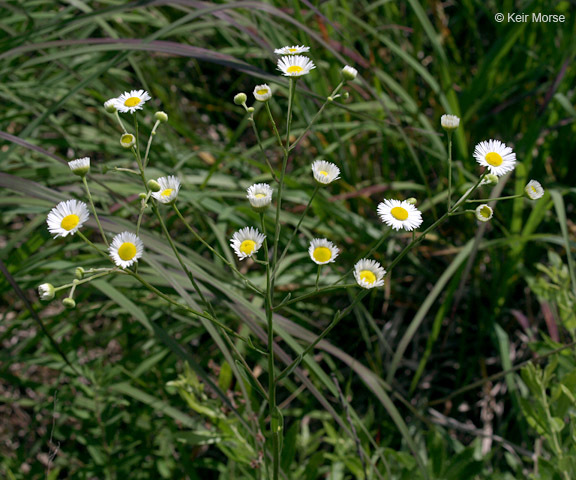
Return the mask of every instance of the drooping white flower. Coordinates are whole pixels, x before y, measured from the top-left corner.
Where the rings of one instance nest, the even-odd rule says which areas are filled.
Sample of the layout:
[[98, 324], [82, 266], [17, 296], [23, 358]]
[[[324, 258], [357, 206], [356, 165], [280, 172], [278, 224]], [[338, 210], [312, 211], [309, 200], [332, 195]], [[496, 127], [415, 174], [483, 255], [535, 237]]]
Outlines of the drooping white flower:
[[544, 195], [544, 190], [542, 186], [538, 181], [534, 180], [530, 180], [525, 187], [525, 192], [528, 197], [533, 200], [536, 200], [540, 198]]
[[445, 130], [449, 131], [454, 130], [458, 128], [460, 123], [460, 118], [458, 117], [459, 116], [446, 114], [441, 116], [441, 125]]
[[354, 80], [357, 76], [358, 72], [357, 69], [354, 68], [350, 66], [346, 65], [346, 66], [342, 68], [341, 72], [342, 76], [346, 81], [350, 81]]
[[329, 184], [335, 180], [339, 179], [340, 170], [335, 164], [328, 162], [324, 160], [315, 160], [311, 166], [315, 180], [319, 183], [325, 185]]
[[45, 300], [45, 301], [53, 299], [55, 295], [55, 289], [53, 285], [49, 283], [45, 283], [38, 286], [38, 293], [41, 300]]
[[90, 157], [84, 157], [68, 162], [69, 167], [74, 174], [83, 177], [88, 173], [90, 169]]
[[160, 189], [158, 191], [151, 194], [155, 199], [161, 203], [168, 204], [173, 202], [177, 197], [181, 186], [180, 182], [176, 176], [170, 175], [172, 176], [162, 177], [158, 178], [157, 182], [160, 186]]

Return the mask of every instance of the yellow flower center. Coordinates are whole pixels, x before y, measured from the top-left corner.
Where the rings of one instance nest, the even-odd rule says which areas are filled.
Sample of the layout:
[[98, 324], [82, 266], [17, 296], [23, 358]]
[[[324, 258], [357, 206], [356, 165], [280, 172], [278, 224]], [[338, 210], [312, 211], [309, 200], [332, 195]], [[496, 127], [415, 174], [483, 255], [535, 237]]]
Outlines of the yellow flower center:
[[293, 65], [287, 68], [287, 73], [299, 73], [303, 71], [303, 67], [302, 67], [298, 65]]
[[295, 48], [290, 48], [287, 50], [291, 53], [297, 52], [299, 50]]
[[248, 239], [243, 241], [240, 246], [240, 251], [245, 254], [247, 255], [251, 255], [255, 248], [256, 244], [256, 242]]
[[398, 207], [393, 207], [390, 212], [393, 217], [398, 220], [403, 221], [407, 219], [409, 215], [407, 210], [405, 208], [396, 206]]
[[531, 188], [534, 193], [537, 193], [536, 187], [532, 185]]
[[134, 107], [141, 103], [141, 99], [138, 97], [131, 97], [127, 99], [126, 99], [124, 103], [125, 106], [130, 107]]
[[372, 271], [368, 270], [363, 270], [361, 271], [360, 272], [360, 279], [365, 281], [370, 284], [374, 284], [376, 281], [376, 277], [374, 273]]
[[161, 196], [166, 197], [170, 196], [172, 194], [173, 190], [174, 189], [169, 188], [167, 189], [166, 189], [161, 192]]
[[317, 172], [319, 173], [319, 174], [324, 176], [328, 176], [328, 172], [322, 170], [322, 171]]
[[121, 138], [121, 142], [125, 144], [129, 144], [132, 143], [134, 137], [130, 134], [123, 134]]
[[257, 193], [256, 195], [255, 193], [255, 198], [264, 198], [266, 195], [262, 193]]
[[487, 163], [492, 166], [497, 167], [501, 165], [503, 161], [503, 158], [498, 153], [494, 152], [491, 152], [487, 154], [485, 158]]
[[319, 262], [325, 262], [329, 261], [332, 257], [332, 253], [330, 249], [326, 247], [316, 247], [313, 253], [313, 258]]
[[133, 243], [129, 242], [125, 242], [119, 247], [118, 251], [118, 255], [123, 261], [127, 261], [133, 259], [137, 252], [136, 246]]
[[485, 218], [490, 218], [490, 208], [486, 206], [485, 206], [480, 209], [480, 215]]
[[61, 227], [67, 231], [69, 231], [75, 228], [78, 224], [80, 220], [78, 215], [74, 214], [72, 214], [63, 218], [61, 222]]
[[257, 94], [262, 95], [264, 95], [268, 93], [268, 90], [266, 89], [261, 89], [257, 91]]

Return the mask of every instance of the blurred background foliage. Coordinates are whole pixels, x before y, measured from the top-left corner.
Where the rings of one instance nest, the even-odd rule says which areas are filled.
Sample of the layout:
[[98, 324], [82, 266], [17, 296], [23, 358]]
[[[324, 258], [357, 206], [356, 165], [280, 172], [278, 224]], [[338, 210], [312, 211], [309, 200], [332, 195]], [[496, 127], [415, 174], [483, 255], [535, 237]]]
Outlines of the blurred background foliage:
[[[318, 156], [340, 165], [343, 178], [318, 194], [277, 280], [278, 296], [308, 292], [316, 270], [305, 254], [311, 236], [326, 236], [342, 248], [340, 260], [323, 274], [322, 284], [336, 280], [387, 231], [376, 216], [376, 204], [384, 198], [417, 198], [427, 226], [444, 211], [447, 194], [447, 147], [438, 120], [446, 112], [462, 117], [454, 149], [456, 187], [462, 192], [479, 171], [471, 155], [476, 142], [495, 137], [514, 147], [519, 163], [514, 174], [492, 189], [484, 188], [484, 196], [521, 193], [528, 179], [538, 179], [548, 191], [541, 201], [497, 202], [493, 222], [484, 226], [463, 215], [447, 221], [394, 269], [383, 288], [370, 293], [283, 385], [278, 394], [286, 416], [282, 467], [286, 479], [421, 478], [455, 479], [572, 478], [576, 475], [574, 415], [574, 353], [570, 346], [574, 340], [576, 291], [573, 255], [575, 246], [573, 153], [576, 147], [574, 1], [444, 1], [202, 2], [189, 0], [95, 1], [0, 1], [0, 204], [1, 314], [0, 331], [0, 477], [16, 479], [49, 479], [263, 478], [266, 423], [261, 398], [220, 333], [122, 278], [95, 281], [76, 290], [77, 309], [67, 312], [58, 300], [41, 305], [34, 290], [41, 283], [65, 284], [72, 280], [76, 266], [101, 267], [102, 261], [75, 238], [53, 240], [44, 225], [47, 213], [60, 199], [84, 198], [81, 184], [71, 174], [65, 161], [86, 156], [92, 157], [91, 186], [107, 232], [116, 233], [133, 227], [139, 208], [139, 182], [114, 167], [132, 167], [133, 159], [119, 144], [119, 130], [101, 104], [126, 90], [146, 88], [153, 98], [140, 116], [140, 132], [146, 140], [156, 108], [167, 112], [170, 120], [155, 137], [148, 176], [178, 174], [183, 184], [178, 206], [206, 240], [232, 260], [227, 240], [235, 229], [258, 222], [244, 198], [247, 185], [271, 179], [243, 110], [231, 102], [233, 95], [267, 81], [275, 91], [271, 109], [283, 128], [288, 84], [275, 70], [274, 48], [290, 44], [308, 44], [318, 68], [299, 83], [292, 131], [297, 137], [339, 80], [340, 70], [346, 63], [359, 69], [359, 79], [345, 87], [350, 98], [337, 98], [290, 158], [281, 223], [293, 227], [314, 189], [309, 164]], [[177, 218], [165, 210], [168, 227], [223, 322], [263, 346], [262, 302], [186, 231]], [[288, 363], [356, 294], [353, 288], [289, 305], [276, 316], [280, 363]], [[158, 288], [195, 306], [197, 299], [162, 238], [155, 217], [145, 216], [146, 261], [139, 270]], [[564, 23], [495, 22], [496, 12], [564, 14]], [[410, 239], [402, 234], [392, 234], [374, 256], [385, 266]], [[254, 115], [273, 166], [281, 158], [264, 112]], [[265, 385], [265, 360], [241, 342], [236, 346]], [[256, 285], [264, 284], [260, 267], [241, 264]], [[291, 228], [283, 229], [280, 245], [286, 244]]]

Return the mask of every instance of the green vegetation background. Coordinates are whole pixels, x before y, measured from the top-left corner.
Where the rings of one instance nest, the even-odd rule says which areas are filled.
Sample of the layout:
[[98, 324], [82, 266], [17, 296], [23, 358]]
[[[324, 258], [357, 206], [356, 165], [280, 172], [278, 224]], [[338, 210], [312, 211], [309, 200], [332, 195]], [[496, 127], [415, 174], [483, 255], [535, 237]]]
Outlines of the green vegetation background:
[[[548, 192], [538, 203], [522, 199], [496, 204], [494, 221], [483, 227], [466, 215], [453, 218], [428, 238], [392, 272], [384, 289], [372, 292], [278, 391], [285, 410], [285, 441], [282, 465], [287, 478], [362, 479], [366, 468], [370, 478], [563, 478], [561, 471], [574, 468], [573, 398], [567, 394], [575, 388], [573, 354], [564, 351], [547, 372], [498, 373], [572, 341], [574, 326], [575, 171], [572, 164], [576, 143], [575, 18], [573, 2], [523, 1], [365, 1], [204, 3], [193, 1], [0, 1], [0, 256], [3, 275], [0, 279], [0, 477], [11, 479], [261, 478], [257, 466], [267, 427], [257, 392], [239, 393], [241, 372], [219, 335], [122, 278], [94, 282], [76, 292], [77, 309], [67, 312], [58, 300], [42, 305], [34, 289], [45, 281], [58, 285], [71, 282], [76, 266], [99, 267], [102, 261], [75, 239], [52, 240], [44, 224], [47, 213], [59, 200], [84, 197], [81, 185], [68, 169], [65, 161], [90, 155], [93, 167], [90, 182], [107, 230], [113, 234], [133, 226], [139, 207], [137, 180], [112, 168], [132, 166], [130, 155], [120, 147], [117, 125], [103, 110], [102, 102], [127, 90], [145, 88], [153, 97], [140, 116], [141, 132], [147, 139], [155, 109], [166, 110], [170, 119], [154, 139], [150, 177], [176, 173], [184, 183], [178, 202], [186, 217], [209, 242], [232, 260], [227, 238], [240, 227], [257, 223], [244, 197], [247, 185], [270, 178], [243, 110], [231, 102], [233, 95], [265, 81], [274, 87], [273, 114], [283, 120], [288, 83], [276, 73], [273, 49], [287, 44], [308, 44], [317, 68], [299, 84], [292, 133], [299, 134], [338, 81], [343, 64], [355, 65], [362, 77], [345, 87], [351, 98], [335, 101], [290, 159], [282, 224], [293, 227], [313, 190], [309, 163], [320, 156], [341, 166], [342, 179], [319, 194], [277, 283], [280, 292], [302, 293], [314, 282], [315, 268], [307, 258], [306, 245], [313, 235], [327, 236], [343, 249], [337, 263], [321, 281], [328, 285], [387, 231], [376, 216], [376, 205], [384, 198], [417, 198], [427, 226], [446, 208], [447, 149], [438, 118], [446, 112], [462, 118], [455, 140], [455, 185], [460, 189], [479, 172], [471, 155], [475, 144], [494, 137], [514, 147], [519, 163], [514, 175], [485, 195], [521, 193], [528, 179], [538, 179]], [[167, 223], [226, 325], [260, 339], [262, 305], [169, 214]], [[355, 289], [300, 302], [285, 310], [276, 336], [287, 360], [327, 324], [335, 311], [349, 305]], [[145, 221], [146, 260], [140, 271], [161, 290], [187, 296], [188, 285], [161, 237], [156, 221], [148, 215]], [[496, 23], [496, 12], [565, 14], [565, 23]], [[385, 265], [410, 239], [401, 233], [391, 235], [374, 257]], [[273, 165], [280, 158], [264, 114], [255, 115]], [[265, 372], [265, 361], [238, 343], [255, 372]], [[262, 284], [262, 271], [252, 266], [250, 277]], [[66, 365], [46, 331], [70, 361]], [[286, 242], [291, 228], [284, 228], [281, 241]]]

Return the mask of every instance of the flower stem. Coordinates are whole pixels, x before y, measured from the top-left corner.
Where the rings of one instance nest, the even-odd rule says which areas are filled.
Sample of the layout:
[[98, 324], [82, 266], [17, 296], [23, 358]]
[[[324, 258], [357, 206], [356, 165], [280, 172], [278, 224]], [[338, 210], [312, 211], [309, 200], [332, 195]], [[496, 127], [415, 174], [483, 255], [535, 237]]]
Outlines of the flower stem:
[[85, 175], [83, 177], [82, 175], [82, 180], [85, 187], [86, 192], [97, 224], [102, 237], [105, 244], [108, 246], [108, 242], [96, 211], [93, 201]]
[[317, 273], [316, 278], [315, 287], [315, 291], [318, 292], [319, 288], [319, 283], [320, 275], [322, 267], [322, 265], [318, 265]]
[[467, 203], [478, 203], [494, 201], [501, 200], [505, 200], [519, 198], [525, 196], [522, 194], [516, 194], [518, 195], [505, 196], [493, 198], [484, 199], [480, 199], [466, 200]]
[[448, 197], [447, 210], [449, 211], [451, 207], [451, 202], [452, 180], [452, 132], [450, 129], [448, 132], [448, 149], [449, 153], [448, 160], [449, 164], [448, 165]]
[[157, 120], [154, 125], [149, 137], [143, 163], [143, 168], [146, 168], [148, 160], [148, 157], [153, 137], [156, 135], [156, 131], [161, 122]]
[[312, 202], [320, 187], [318, 184], [317, 184], [296, 226], [293, 231], [291, 236], [280, 257], [277, 264], [274, 267], [274, 272], [275, 274], [279, 266], [288, 252], [290, 246], [292, 242], [299, 230], [301, 224], [306, 215], [306, 214], [310, 207]]

